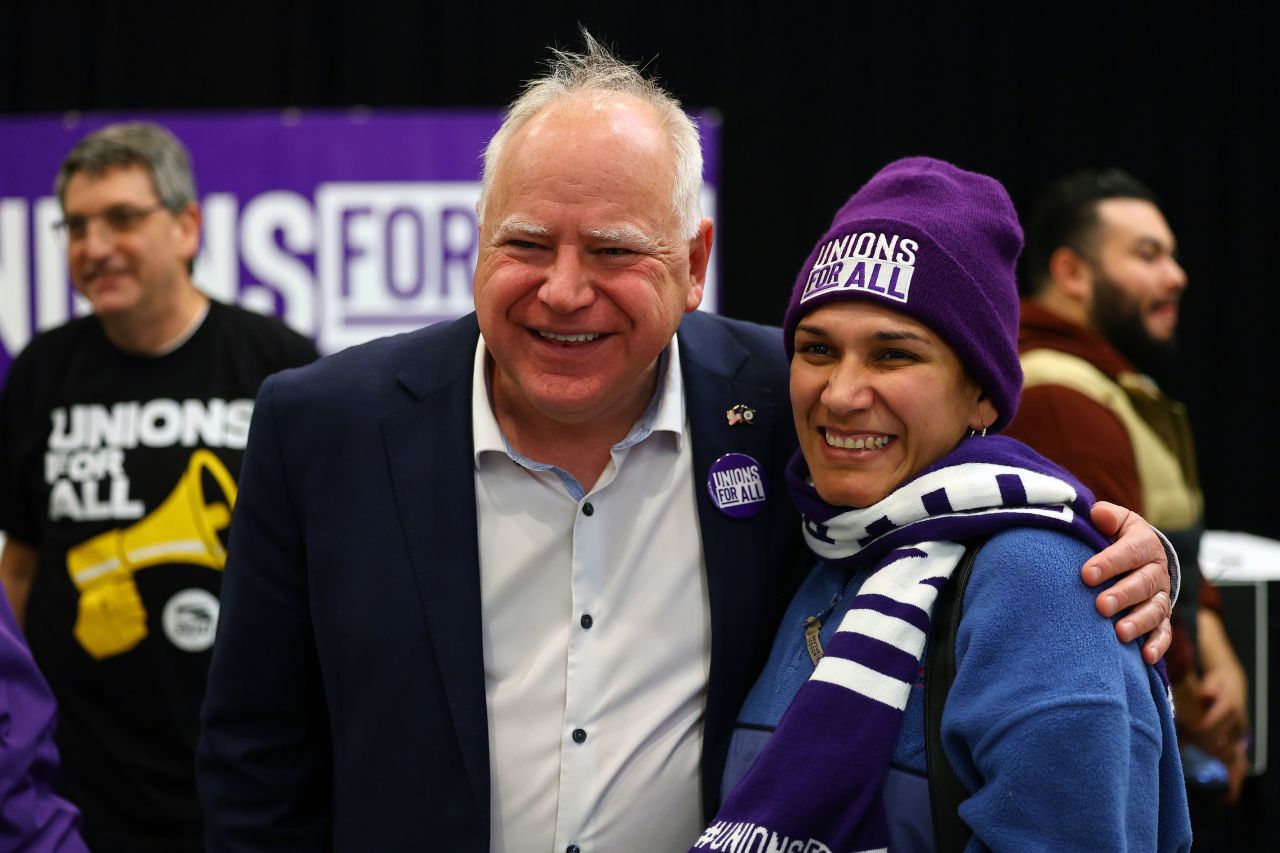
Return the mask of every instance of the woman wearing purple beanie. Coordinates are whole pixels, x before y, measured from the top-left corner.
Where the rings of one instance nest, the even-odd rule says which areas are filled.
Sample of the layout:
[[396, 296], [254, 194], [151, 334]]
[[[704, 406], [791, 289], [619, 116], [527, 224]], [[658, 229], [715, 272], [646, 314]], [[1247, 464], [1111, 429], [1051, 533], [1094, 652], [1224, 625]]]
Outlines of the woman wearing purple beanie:
[[[692, 849], [746, 851], [920, 851], [936, 849], [926, 761], [925, 667], [935, 600], [950, 578], [968, 570], [954, 643], [955, 673], [941, 717], [941, 745], [964, 794], [958, 810], [970, 850], [1181, 851], [1190, 847], [1190, 828], [1168, 692], [1162, 674], [1143, 662], [1137, 643], [1121, 644], [1078, 577], [1078, 566], [1106, 542], [1088, 522], [1092, 496], [1071, 475], [1018, 442], [997, 435], [1015, 413], [1023, 380], [1016, 347], [1018, 320], [1015, 263], [1023, 241], [1013, 206], [999, 182], [926, 157], [890, 163], [849, 199], [802, 268], [783, 324], [791, 363], [791, 398], [801, 451], [788, 468], [789, 489], [804, 517], [806, 540], [819, 559], [787, 611], [766, 669], [743, 707], [730, 751], [722, 810]], [[1027, 613], [1053, 613], [1049, 632]]]

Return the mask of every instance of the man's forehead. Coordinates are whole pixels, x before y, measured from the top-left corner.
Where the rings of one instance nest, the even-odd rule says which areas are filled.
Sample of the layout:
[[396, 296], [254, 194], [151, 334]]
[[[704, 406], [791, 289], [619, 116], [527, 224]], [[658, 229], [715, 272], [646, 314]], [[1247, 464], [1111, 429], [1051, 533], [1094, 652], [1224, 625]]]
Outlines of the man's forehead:
[[69, 206], [86, 194], [97, 196], [107, 195], [131, 201], [155, 201], [156, 195], [151, 177], [145, 168], [136, 164], [111, 165], [102, 170], [81, 170], [74, 173], [68, 178], [65, 191], [65, 200]]
[[557, 162], [567, 178], [601, 169], [621, 174], [655, 167], [663, 171], [674, 170], [675, 158], [671, 138], [662, 125], [661, 117], [653, 106], [625, 93], [584, 93], [563, 98], [546, 105], [520, 127], [505, 145], [503, 156], [494, 176], [494, 186], [507, 182], [513, 172], [543, 171], [547, 163]]
[[623, 92], [588, 91], [556, 99], [547, 104], [530, 117], [517, 135], [525, 135], [526, 139], [550, 134], [592, 132], [603, 134], [615, 134], [624, 139], [637, 140], [650, 137], [661, 140], [660, 118], [655, 107], [635, 96]]
[[568, 229], [581, 236], [626, 236], [633, 238], [668, 226], [674, 210], [671, 199], [675, 170], [673, 146], [651, 106], [633, 97], [610, 92], [608, 98], [594, 99], [585, 95], [568, 97], [541, 109], [506, 143], [503, 156], [494, 173], [485, 217], [493, 216], [494, 230], [529, 235], [562, 234]]
[[1148, 241], [1171, 247], [1174, 243], [1174, 236], [1168, 223], [1159, 208], [1153, 203], [1143, 199], [1127, 198], [1103, 199], [1098, 205], [1098, 216], [1106, 235], [1128, 242], [1137, 241]]

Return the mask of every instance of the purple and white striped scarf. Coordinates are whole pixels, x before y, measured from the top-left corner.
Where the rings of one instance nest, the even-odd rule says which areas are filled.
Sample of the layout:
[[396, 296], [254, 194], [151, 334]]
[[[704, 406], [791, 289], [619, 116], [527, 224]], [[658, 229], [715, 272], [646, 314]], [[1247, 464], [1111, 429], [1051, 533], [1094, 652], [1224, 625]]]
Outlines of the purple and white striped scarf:
[[875, 568], [852, 601], [814, 673], [797, 694], [762, 753], [692, 849], [757, 853], [774, 850], [832, 853], [887, 850], [889, 837], [881, 793], [928, 633], [934, 599], [963, 556], [966, 542], [1007, 528], [1031, 526], [1062, 530], [1100, 549], [1109, 543], [1088, 523], [1092, 495], [1068, 473], [1016, 441], [1002, 437], [973, 437], [873, 506], [862, 509], [837, 508], [823, 502], [809, 481], [807, 466], [798, 452], [788, 467], [788, 485], [804, 519], [804, 534], [811, 549], [822, 558], [853, 570], [875, 560]]

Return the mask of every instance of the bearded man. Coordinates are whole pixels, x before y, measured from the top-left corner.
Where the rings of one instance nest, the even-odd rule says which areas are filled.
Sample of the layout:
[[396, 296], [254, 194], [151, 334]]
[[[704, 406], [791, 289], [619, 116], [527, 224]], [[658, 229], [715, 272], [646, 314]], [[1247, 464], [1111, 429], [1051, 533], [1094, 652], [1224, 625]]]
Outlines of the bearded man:
[[[1122, 170], [1080, 171], [1055, 183], [1040, 197], [1027, 224], [1026, 264], [1019, 344], [1026, 378], [1019, 414], [1007, 432], [1071, 470], [1099, 498], [1138, 510], [1173, 539], [1184, 567], [1184, 592], [1175, 611], [1173, 645], [1167, 662], [1177, 701], [1180, 739], [1218, 758], [1226, 768], [1227, 800], [1236, 799], [1247, 767], [1247, 682], [1222, 625], [1220, 595], [1207, 583], [1200, 583], [1197, 557], [1203, 525], [1203, 504], [1185, 407], [1165, 395], [1141, 369], [1166, 361], [1173, 352], [1181, 297], [1189, 281], [1177, 259], [1175, 238], [1150, 189]], [[1218, 795], [1192, 784], [1189, 790], [1198, 847], [1204, 835], [1197, 802], [1216, 802]], [[1189, 781], [1196, 775], [1191, 768], [1203, 754], [1184, 755]]]

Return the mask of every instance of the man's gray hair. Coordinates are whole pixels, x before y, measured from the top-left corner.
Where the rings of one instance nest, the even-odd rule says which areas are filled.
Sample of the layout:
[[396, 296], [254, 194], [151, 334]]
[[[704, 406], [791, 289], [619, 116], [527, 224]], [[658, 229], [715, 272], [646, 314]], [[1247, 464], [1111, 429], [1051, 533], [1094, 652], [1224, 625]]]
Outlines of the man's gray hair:
[[71, 177], [80, 171], [96, 177], [111, 169], [138, 165], [148, 172], [155, 192], [162, 204], [176, 214], [196, 199], [196, 189], [188, 153], [180, 141], [167, 130], [153, 123], [135, 122], [109, 125], [84, 137], [70, 152], [62, 163], [55, 181], [55, 192], [61, 205], [65, 206], [66, 187]]
[[619, 93], [634, 97], [655, 107], [673, 149], [674, 181], [672, 203], [682, 240], [696, 237], [701, 216], [702, 155], [697, 127], [682, 109], [678, 100], [635, 67], [618, 59], [583, 29], [585, 52], [578, 54], [554, 49], [547, 73], [526, 83], [523, 93], [508, 108], [503, 124], [490, 141], [484, 153], [484, 173], [479, 215], [482, 221], [492, 178], [511, 138], [520, 128], [544, 108], [557, 101], [580, 95]]

